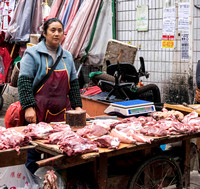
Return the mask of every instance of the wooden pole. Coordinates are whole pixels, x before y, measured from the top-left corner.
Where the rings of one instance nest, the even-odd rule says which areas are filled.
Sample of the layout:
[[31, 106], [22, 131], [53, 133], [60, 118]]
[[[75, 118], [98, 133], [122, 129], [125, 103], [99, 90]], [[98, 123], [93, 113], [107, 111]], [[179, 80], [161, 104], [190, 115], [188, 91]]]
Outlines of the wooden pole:
[[11, 52], [10, 57], [12, 58], [16, 45], [17, 44], [14, 44]]

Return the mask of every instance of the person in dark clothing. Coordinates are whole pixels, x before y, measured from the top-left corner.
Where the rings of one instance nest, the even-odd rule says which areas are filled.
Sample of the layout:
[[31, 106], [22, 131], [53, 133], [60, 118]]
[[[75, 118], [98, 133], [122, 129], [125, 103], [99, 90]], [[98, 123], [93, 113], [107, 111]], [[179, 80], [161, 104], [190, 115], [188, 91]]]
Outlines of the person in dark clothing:
[[[25, 119], [28, 123], [51, 122], [60, 122], [65, 121], [65, 114], [66, 110], [72, 109], [77, 110], [82, 110], [82, 102], [81, 100], [79, 84], [73, 58], [70, 52], [63, 50], [62, 56], [55, 69], [47, 80], [38, 91], [34, 94], [33, 90], [48, 72], [50, 67], [53, 65], [61, 54], [62, 49], [60, 43], [64, 35], [63, 30], [63, 25], [61, 21], [57, 18], [53, 18], [46, 21], [43, 26], [43, 32], [41, 36], [40, 41], [38, 44], [26, 50], [20, 62], [20, 70], [18, 82], [19, 99], [22, 107], [25, 111]], [[37, 168], [35, 161], [40, 160], [40, 154], [34, 150], [30, 150], [28, 154], [28, 160], [26, 166], [33, 174]]]

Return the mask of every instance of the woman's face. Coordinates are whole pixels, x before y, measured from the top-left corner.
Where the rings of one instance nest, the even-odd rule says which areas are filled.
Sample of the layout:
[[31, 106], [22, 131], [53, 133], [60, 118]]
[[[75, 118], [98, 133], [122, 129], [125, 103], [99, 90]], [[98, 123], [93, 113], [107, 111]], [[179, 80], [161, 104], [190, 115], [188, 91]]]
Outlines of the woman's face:
[[46, 32], [46, 35], [44, 32], [43, 34], [46, 39], [46, 44], [49, 46], [54, 47], [58, 47], [63, 37], [63, 30], [62, 26], [60, 22], [52, 22], [49, 26]]

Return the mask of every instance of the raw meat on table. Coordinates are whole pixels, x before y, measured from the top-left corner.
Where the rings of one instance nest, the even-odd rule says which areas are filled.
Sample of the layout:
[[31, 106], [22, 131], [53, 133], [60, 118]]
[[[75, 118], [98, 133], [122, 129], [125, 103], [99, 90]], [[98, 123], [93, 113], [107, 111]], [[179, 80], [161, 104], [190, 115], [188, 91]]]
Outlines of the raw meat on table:
[[23, 132], [28, 136], [32, 137], [32, 139], [47, 139], [48, 135], [53, 132], [53, 129], [50, 124], [42, 122], [41, 122], [37, 124], [30, 124], [23, 129]]
[[115, 129], [112, 129], [111, 133], [110, 134], [111, 136], [116, 137], [120, 140], [120, 142], [124, 143], [131, 144], [136, 142], [136, 140], [135, 140], [131, 137], [128, 136], [124, 133]]
[[182, 121], [182, 123], [187, 124], [189, 124], [190, 120], [191, 120], [198, 117], [198, 113], [196, 111], [192, 111], [191, 113], [186, 115]]
[[61, 150], [69, 156], [70, 156], [87, 153], [90, 152], [98, 152], [98, 149], [96, 144], [89, 139], [83, 138], [76, 134], [75, 132], [71, 131], [60, 131], [62, 132], [58, 132], [50, 134], [48, 138], [48, 141], [45, 141], [45, 143], [53, 144], [57, 144]]
[[109, 132], [111, 128], [110, 125], [114, 123], [118, 123], [120, 121], [116, 120], [106, 119], [108, 120], [96, 120], [94, 121], [89, 125], [83, 128], [78, 130], [77, 133], [78, 135], [83, 137], [92, 139], [98, 137], [108, 134], [108, 132]]
[[71, 129], [71, 128], [68, 124], [64, 124], [58, 123], [56, 124], [52, 124], [51, 127], [53, 128], [53, 132], [57, 132], [65, 130], [64, 131], [72, 130]]
[[31, 139], [30, 137], [26, 136], [25, 136], [22, 134], [14, 130], [10, 129], [6, 129], [6, 130], [1, 132], [0, 137], [0, 150], [4, 150], [8, 149], [13, 148], [19, 153], [19, 151], [20, 147], [28, 145]]
[[105, 135], [100, 137], [99, 137], [93, 140], [97, 145], [98, 147], [112, 149], [118, 149], [120, 144], [120, 142], [118, 138], [116, 137], [114, 137], [109, 135]]

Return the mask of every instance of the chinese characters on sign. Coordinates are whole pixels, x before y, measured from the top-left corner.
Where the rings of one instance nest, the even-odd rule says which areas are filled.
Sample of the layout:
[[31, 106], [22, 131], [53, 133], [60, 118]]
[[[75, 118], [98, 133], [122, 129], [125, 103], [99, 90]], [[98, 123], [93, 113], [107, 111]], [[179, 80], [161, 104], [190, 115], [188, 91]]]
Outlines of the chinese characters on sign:
[[178, 30], [185, 33], [182, 33], [181, 35], [181, 60], [188, 60], [189, 58], [189, 26], [190, 28], [189, 24], [190, 8], [190, 4], [186, 2], [182, 3], [179, 3], [179, 7], [178, 7], [179, 12], [178, 17]]
[[174, 48], [174, 34], [173, 36], [167, 35], [163, 35], [162, 38], [162, 48]]
[[176, 19], [175, 14], [175, 7], [171, 7], [167, 8], [164, 8], [163, 11], [163, 22], [162, 39], [162, 48], [169, 48], [173, 49], [174, 47], [174, 43], [175, 23]]
[[189, 32], [189, 12], [190, 4], [188, 3], [179, 3], [178, 14], [178, 30], [180, 31], [184, 31]]
[[189, 58], [189, 34], [182, 34], [181, 37], [181, 59], [184, 60], [188, 60]]

